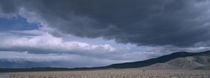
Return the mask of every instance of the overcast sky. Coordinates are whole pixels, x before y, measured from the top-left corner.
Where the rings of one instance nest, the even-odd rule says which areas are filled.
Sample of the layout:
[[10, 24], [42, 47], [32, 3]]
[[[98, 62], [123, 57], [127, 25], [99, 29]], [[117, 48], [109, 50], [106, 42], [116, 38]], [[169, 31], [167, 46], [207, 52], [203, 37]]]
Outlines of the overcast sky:
[[[181, 51], [196, 52], [209, 50], [210, 44], [210, 0], [0, 0], [0, 60], [3, 60], [13, 62], [26, 62], [47, 63], [46, 66], [57, 67], [83, 67], [102, 66], [117, 63], [137, 61], [148, 59], [175, 52]], [[42, 67], [40, 64], [38, 67]]]

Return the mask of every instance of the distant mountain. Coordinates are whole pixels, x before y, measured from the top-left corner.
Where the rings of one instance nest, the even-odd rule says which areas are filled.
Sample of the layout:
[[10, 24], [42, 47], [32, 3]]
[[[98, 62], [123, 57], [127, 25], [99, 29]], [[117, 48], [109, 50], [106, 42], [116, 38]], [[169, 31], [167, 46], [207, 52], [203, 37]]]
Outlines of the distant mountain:
[[206, 69], [210, 68], [210, 51], [206, 51], [206, 52], [195, 53], [181, 52], [174, 53], [167, 55], [156, 58], [154, 58], [142, 61], [132, 62], [124, 63], [114, 64], [104, 67], [107, 68], [135, 68], [152, 69]]
[[24, 61], [17, 61], [5, 60], [1, 59], [0, 62], [0, 68], [30, 68], [39, 66], [46, 67], [49, 65], [47, 62], [43, 63], [42, 62], [38, 62]]
[[[84, 68], [57, 68], [47, 67], [48, 64], [41, 63], [27, 62], [22, 62], [24, 63], [18, 62], [11, 62], [3, 60], [0, 60], [0, 67], [6, 66], [4, 68], [0, 68], [0, 72], [7, 72], [24, 71], [51, 71], [68, 70], [83, 70], [108, 69], [114, 69], [131, 68], [148, 69], [210, 69], [210, 51], [206, 51], [206, 52], [195, 53], [181, 52], [174, 53], [156, 58], [154, 58], [142, 61], [132, 62], [122, 63], [114, 64], [107, 66], [102, 67]], [[35, 67], [37, 66], [44, 66], [42, 67]], [[31, 67], [26, 67], [29, 66]], [[18, 67], [20, 68], [15, 68]], [[33, 68], [34, 67], [36, 68]]]
[[78, 66], [78, 63], [71, 62], [67, 61], [34, 61], [26, 60], [22, 59], [24, 60], [16, 59], [18, 60], [14, 59], [10, 60], [11, 59], [0, 59], [0, 68], [38, 68], [42, 67], [40, 68], [47, 67], [52, 67], [50, 68], [55, 67], [63, 68], [67, 67], [71, 68], [69, 67], [73, 68]]

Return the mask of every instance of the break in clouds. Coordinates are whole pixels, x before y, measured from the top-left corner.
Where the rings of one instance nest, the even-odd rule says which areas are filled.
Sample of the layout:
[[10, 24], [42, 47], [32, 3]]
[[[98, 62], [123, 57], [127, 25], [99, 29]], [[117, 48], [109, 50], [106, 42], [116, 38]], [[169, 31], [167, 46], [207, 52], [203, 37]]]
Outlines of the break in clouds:
[[[209, 0], [0, 0], [0, 18], [4, 18], [9, 19], [13, 17], [21, 17], [27, 20], [28, 23], [35, 23], [39, 25], [38, 29], [26, 31], [17, 31], [2, 33], [0, 33], [0, 52], [4, 55], [8, 55], [8, 56], [0, 56], [0, 59], [11, 59], [42, 62], [49, 61], [62, 61], [72, 63], [63, 66], [69, 65], [80, 66], [85, 63], [90, 66], [98, 66], [95, 64], [102, 65], [120, 62], [133, 61], [146, 59], [177, 51], [203, 51], [209, 49], [210, 41], [210, 4]], [[112, 40], [114, 41], [107, 44], [91, 44], [91, 42], [76, 41], [69, 41], [73, 38], [85, 40], [90, 39], [101, 42]], [[18, 57], [9, 57], [9, 54], [14, 54]], [[92, 63], [83, 61], [86, 59], [93, 62]], [[52, 53], [56, 55], [47, 55]], [[19, 57], [20, 55], [24, 55], [23, 57]], [[2, 24], [1, 27], [5, 27]], [[69, 35], [74, 37], [68, 37]], [[54, 57], [58, 59], [53, 59]]]

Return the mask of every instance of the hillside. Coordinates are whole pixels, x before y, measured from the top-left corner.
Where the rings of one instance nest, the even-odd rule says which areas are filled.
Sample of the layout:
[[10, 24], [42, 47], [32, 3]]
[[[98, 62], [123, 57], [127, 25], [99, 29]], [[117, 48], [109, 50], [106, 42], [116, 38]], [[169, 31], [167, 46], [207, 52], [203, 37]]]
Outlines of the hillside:
[[142, 68], [147, 69], [210, 69], [210, 55], [197, 55], [195, 56], [190, 56], [181, 58], [177, 58], [164, 63], [159, 63], [144, 67]]
[[142, 61], [133, 62], [125, 63], [115, 64], [105, 67], [108, 68], [136, 68], [153, 69], [206, 69], [210, 67], [210, 51], [206, 51], [206, 52], [195, 53], [181, 52], [174, 53], [167, 55], [156, 58], [154, 58]]

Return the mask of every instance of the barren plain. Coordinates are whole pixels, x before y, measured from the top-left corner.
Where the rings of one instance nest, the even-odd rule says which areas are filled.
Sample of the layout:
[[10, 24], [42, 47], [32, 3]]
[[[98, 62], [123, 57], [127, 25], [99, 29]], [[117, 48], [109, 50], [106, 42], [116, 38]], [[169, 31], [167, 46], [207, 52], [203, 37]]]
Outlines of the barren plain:
[[210, 78], [210, 71], [208, 70], [152, 70], [134, 69], [108, 69], [104, 70], [92, 70], [74, 71], [56, 71], [38, 72], [18, 72], [4, 73], [0, 73], [0, 78]]

